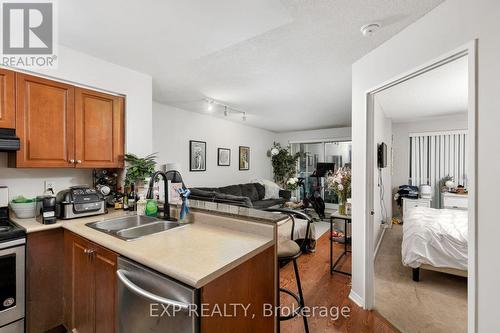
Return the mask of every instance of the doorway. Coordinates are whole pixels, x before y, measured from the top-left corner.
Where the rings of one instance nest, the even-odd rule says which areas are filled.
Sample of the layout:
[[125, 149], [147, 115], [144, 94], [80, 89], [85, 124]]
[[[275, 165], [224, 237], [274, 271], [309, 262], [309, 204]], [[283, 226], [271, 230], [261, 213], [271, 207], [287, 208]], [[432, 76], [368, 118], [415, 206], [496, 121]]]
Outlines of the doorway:
[[[392, 222], [386, 218], [383, 224], [379, 226], [381, 208], [380, 201], [380, 189], [381, 183], [379, 177], [380, 171], [377, 167], [377, 150], [380, 138], [377, 134], [377, 110], [380, 106], [376, 96], [416, 78], [429, 74], [461, 59], [465, 59], [468, 75], [466, 88], [468, 97], [466, 105], [467, 114], [465, 118], [468, 138], [463, 158], [467, 159], [467, 179], [468, 195], [466, 199], [468, 209], [465, 214], [468, 237], [468, 242], [466, 252], [467, 260], [466, 264], [467, 276], [464, 282], [466, 286], [465, 296], [467, 303], [464, 315], [467, 319], [464, 330], [474, 331], [476, 311], [476, 282], [475, 278], [476, 270], [476, 211], [475, 206], [476, 184], [476, 144], [475, 140], [476, 134], [476, 46], [474, 42], [458, 50], [444, 56], [368, 92], [367, 97], [367, 154], [366, 175], [367, 179], [366, 190], [366, 238], [367, 244], [365, 256], [365, 285], [366, 295], [365, 306], [370, 309], [377, 309], [375, 274], [375, 253], [383, 241], [385, 232]], [[424, 133], [424, 137], [432, 138], [425, 142], [426, 147], [431, 147], [431, 141], [435, 143], [435, 135], [448, 135], [445, 133]], [[411, 148], [412, 140], [409, 135], [406, 143]], [[425, 181], [419, 180], [419, 185], [428, 182], [431, 177], [427, 177]], [[392, 250], [397, 254], [403, 250], [397, 247]], [[387, 157], [391, 159], [392, 155], [389, 147]], [[427, 168], [428, 162], [424, 157], [423, 162]], [[415, 138], [421, 133], [412, 133]], [[403, 316], [407, 315], [402, 311], [399, 315]], [[410, 161], [411, 155], [406, 157]], [[431, 154], [426, 151], [424, 155]], [[440, 197], [434, 199], [441, 201]], [[406, 177], [411, 179], [411, 174]], [[457, 140], [458, 145], [461, 139]], [[423, 149], [424, 145], [418, 148]], [[389, 165], [393, 166], [390, 160]], [[380, 233], [377, 232], [380, 226]], [[432, 150], [435, 155], [436, 150]]]

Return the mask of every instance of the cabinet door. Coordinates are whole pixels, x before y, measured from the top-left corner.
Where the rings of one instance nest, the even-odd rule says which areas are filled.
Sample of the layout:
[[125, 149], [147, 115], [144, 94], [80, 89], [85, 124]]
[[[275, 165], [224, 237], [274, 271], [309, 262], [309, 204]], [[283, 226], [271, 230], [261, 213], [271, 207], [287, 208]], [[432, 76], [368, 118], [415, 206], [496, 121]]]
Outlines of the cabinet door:
[[94, 274], [92, 258], [89, 254], [91, 247], [89, 242], [68, 232], [65, 236], [65, 242], [71, 243], [65, 248], [69, 250], [68, 257], [69, 261], [65, 264], [69, 266], [68, 273], [70, 273], [69, 280], [67, 293], [67, 311], [71, 311], [68, 317], [70, 330], [71, 331], [75, 330], [80, 333], [94, 333], [94, 280], [93, 276]]
[[115, 322], [116, 276], [117, 255], [114, 253], [98, 246], [93, 255], [93, 260], [95, 276], [95, 333], [104, 333], [115, 332]]
[[26, 332], [31, 333], [45, 332], [58, 326], [63, 324], [63, 290], [61, 286], [63, 282], [64, 274], [61, 268], [64, 264], [63, 237], [63, 230], [60, 228], [36, 232], [27, 234], [26, 277]]
[[17, 103], [16, 108], [16, 132], [21, 141], [21, 147], [16, 156], [16, 167], [74, 167], [74, 88], [66, 84], [23, 74], [16, 73], [16, 82]]
[[15, 76], [14, 72], [4, 69], [0, 69], [0, 128], [15, 128], [15, 86]]
[[124, 119], [123, 98], [111, 95], [79, 88], [75, 89], [75, 127], [76, 139], [75, 143], [76, 155], [76, 167], [81, 168], [118, 168], [123, 167], [124, 141]]

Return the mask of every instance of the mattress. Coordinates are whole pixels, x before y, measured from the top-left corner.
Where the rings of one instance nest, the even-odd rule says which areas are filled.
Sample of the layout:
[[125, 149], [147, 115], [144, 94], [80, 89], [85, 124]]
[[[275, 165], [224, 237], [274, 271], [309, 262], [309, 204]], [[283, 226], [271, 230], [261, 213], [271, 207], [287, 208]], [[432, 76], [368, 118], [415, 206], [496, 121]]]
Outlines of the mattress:
[[445, 267], [463, 270], [467, 270], [468, 242], [468, 212], [463, 210], [443, 209], [438, 209], [423, 207], [412, 207], [405, 216], [403, 227], [402, 256], [402, 261], [405, 266], [416, 268], [423, 264], [427, 264], [436, 267]]

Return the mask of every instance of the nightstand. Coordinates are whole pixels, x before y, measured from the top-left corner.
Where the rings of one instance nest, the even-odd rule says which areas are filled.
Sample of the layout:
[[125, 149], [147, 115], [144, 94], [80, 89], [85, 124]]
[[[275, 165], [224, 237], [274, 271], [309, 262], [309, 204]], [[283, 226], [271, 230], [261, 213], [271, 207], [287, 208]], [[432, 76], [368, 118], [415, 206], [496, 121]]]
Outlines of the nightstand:
[[406, 214], [409, 209], [415, 207], [425, 207], [430, 208], [431, 206], [431, 199], [426, 199], [420, 198], [416, 199], [410, 198], [402, 198], [403, 204], [403, 222]]
[[467, 210], [468, 208], [468, 195], [466, 194], [460, 194], [445, 192], [441, 193], [441, 208]]

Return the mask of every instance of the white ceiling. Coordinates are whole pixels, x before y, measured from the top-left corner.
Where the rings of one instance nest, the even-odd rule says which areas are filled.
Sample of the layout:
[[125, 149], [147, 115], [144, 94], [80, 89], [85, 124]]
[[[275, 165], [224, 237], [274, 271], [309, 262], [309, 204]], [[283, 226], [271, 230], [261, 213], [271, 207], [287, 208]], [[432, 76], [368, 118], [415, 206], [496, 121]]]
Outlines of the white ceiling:
[[376, 94], [376, 100], [379, 104], [387, 117], [392, 119], [393, 122], [403, 122], [436, 116], [442, 116], [467, 112], [468, 104], [468, 57], [461, 58], [437, 68]]
[[[179, 1], [65, 0], [59, 2], [59, 37], [62, 44], [106, 60], [153, 75], [153, 100], [197, 112], [206, 112], [206, 104], [201, 102], [202, 98], [209, 97], [247, 112], [247, 124], [275, 131], [310, 129], [351, 125], [351, 64], [435, 7], [443, 0], [254, 0], [185, 0]], [[363, 25], [374, 21], [382, 23], [382, 29], [370, 38], [363, 37], [358, 29]], [[223, 117], [220, 107], [213, 115]], [[233, 116], [234, 121], [241, 121], [241, 117]]]

